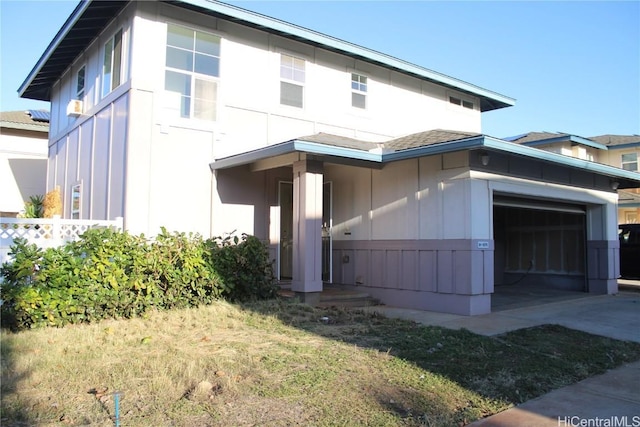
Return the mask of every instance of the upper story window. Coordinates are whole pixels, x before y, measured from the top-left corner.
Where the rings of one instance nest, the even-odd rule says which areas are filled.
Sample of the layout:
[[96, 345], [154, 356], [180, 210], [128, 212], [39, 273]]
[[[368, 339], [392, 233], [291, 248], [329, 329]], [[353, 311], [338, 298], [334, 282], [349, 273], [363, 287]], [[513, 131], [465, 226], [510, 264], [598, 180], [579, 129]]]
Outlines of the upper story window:
[[85, 93], [85, 85], [86, 69], [84, 65], [77, 71], [76, 76], [76, 98], [74, 99], [83, 100]]
[[166, 53], [165, 90], [171, 97], [169, 108], [177, 111], [181, 117], [215, 121], [217, 113], [218, 78], [220, 73], [220, 37], [207, 33], [172, 24], [169, 24], [167, 30]]
[[122, 39], [122, 29], [120, 29], [105, 43], [104, 50], [104, 54], [102, 78], [102, 97], [104, 97], [121, 84], [122, 66], [122, 52], [123, 48]]
[[304, 104], [305, 65], [305, 60], [281, 53], [280, 78], [281, 78], [280, 87], [280, 104], [303, 108]]
[[367, 82], [367, 77], [356, 73], [351, 73], [352, 104], [353, 107], [357, 108], [366, 109]]
[[462, 107], [474, 110], [474, 103], [457, 97], [451, 96], [449, 98], [449, 102], [453, 104], [462, 106]]
[[621, 165], [622, 169], [630, 171], [638, 171], [638, 158], [637, 153], [629, 153], [627, 154], [622, 154], [621, 157]]

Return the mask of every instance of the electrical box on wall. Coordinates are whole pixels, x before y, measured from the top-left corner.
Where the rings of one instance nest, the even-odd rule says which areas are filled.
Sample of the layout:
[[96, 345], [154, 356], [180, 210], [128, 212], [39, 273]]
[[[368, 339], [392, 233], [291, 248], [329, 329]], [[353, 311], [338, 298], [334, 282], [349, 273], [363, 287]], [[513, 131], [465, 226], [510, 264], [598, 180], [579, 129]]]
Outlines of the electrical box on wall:
[[83, 106], [83, 102], [80, 100], [71, 100], [67, 106], [67, 110], [66, 112], [67, 116], [71, 116], [76, 117], [82, 114]]

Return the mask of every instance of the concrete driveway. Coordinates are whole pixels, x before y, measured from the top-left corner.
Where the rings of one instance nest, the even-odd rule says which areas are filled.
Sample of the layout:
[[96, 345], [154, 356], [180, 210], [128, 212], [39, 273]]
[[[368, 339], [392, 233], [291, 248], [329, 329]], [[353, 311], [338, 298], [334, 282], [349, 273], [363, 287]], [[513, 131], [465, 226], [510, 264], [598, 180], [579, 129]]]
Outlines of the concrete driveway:
[[[620, 287], [621, 291], [616, 295], [604, 295], [594, 296], [582, 294], [575, 298], [563, 299], [554, 302], [530, 306], [528, 301], [523, 307], [494, 312], [490, 314], [472, 317], [387, 307], [369, 307], [368, 310], [376, 311], [387, 316], [411, 320], [424, 324], [456, 329], [464, 328], [476, 333], [489, 336], [500, 334], [513, 330], [544, 324], [556, 324], [594, 334], [640, 343], [640, 282], [632, 282]], [[640, 427], [640, 362], [635, 362], [554, 391], [492, 416], [472, 423], [472, 427], [542, 427], [609, 426]]]

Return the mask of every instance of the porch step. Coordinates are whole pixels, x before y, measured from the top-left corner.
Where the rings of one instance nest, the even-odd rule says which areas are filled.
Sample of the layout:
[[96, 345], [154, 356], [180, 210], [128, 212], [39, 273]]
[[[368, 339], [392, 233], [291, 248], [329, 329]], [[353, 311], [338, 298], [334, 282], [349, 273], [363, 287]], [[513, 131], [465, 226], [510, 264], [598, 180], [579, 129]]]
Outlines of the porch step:
[[351, 307], [355, 308], [360, 307], [365, 307], [381, 305], [380, 301], [376, 299], [369, 296], [364, 297], [331, 299], [323, 300], [322, 297], [320, 302], [315, 306], [324, 308], [333, 307]]
[[[352, 287], [340, 285], [325, 285], [319, 296], [319, 302], [315, 305], [319, 307], [364, 307], [377, 305], [381, 305], [380, 301], [372, 297], [365, 291]], [[297, 294], [286, 285], [281, 287], [278, 293], [281, 298], [295, 298]]]

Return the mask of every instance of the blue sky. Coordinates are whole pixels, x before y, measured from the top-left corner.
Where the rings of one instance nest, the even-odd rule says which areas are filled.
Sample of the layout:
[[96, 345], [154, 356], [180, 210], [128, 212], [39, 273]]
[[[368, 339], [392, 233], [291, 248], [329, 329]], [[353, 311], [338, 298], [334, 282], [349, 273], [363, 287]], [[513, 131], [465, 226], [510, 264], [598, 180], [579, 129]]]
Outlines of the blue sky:
[[[232, 1], [233, 4], [367, 47], [517, 99], [516, 106], [483, 114], [483, 132], [491, 136], [504, 137], [532, 131], [565, 132], [587, 137], [605, 134], [640, 134], [640, 1], [579, 2], [463, 1]], [[0, 0], [0, 111], [36, 108], [48, 108], [48, 104], [18, 98], [17, 90], [77, 3], [73, 1], [32, 1]]]

